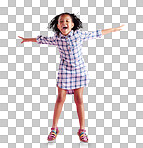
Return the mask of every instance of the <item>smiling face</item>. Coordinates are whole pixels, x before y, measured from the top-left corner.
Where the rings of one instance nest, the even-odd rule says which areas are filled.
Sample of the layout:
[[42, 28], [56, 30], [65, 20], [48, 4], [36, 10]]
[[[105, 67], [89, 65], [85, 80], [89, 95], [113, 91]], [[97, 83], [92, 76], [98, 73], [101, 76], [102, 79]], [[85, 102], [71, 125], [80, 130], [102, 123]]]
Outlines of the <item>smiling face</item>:
[[61, 33], [66, 36], [67, 35], [68, 35], [74, 26], [74, 22], [73, 24], [72, 19], [70, 16], [71, 15], [64, 14], [66, 15], [62, 15], [59, 17], [57, 26]]

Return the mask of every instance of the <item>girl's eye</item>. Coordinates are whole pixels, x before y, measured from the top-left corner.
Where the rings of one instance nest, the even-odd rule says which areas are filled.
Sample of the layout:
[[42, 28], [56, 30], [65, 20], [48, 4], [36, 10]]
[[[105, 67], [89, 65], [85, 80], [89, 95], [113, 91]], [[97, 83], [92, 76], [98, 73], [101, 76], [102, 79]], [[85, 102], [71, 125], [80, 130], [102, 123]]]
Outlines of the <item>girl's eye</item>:
[[[68, 22], [69, 22], [69, 20], [65, 21]], [[59, 21], [62, 22], [64, 21]]]

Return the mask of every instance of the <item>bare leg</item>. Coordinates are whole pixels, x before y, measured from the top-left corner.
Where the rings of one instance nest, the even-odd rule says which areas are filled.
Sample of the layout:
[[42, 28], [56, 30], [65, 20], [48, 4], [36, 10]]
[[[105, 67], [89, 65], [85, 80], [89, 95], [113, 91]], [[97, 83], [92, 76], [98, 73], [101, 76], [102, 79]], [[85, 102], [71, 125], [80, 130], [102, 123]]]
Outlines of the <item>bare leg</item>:
[[76, 89], [74, 91], [74, 99], [76, 104], [78, 117], [79, 119], [80, 128], [83, 129], [85, 129], [85, 115], [84, 111], [83, 96], [83, 86], [82, 88]]
[[56, 128], [58, 123], [59, 118], [62, 110], [63, 104], [66, 98], [66, 90], [62, 89], [58, 87], [58, 95], [55, 106], [54, 111], [53, 119], [53, 123], [52, 128]]

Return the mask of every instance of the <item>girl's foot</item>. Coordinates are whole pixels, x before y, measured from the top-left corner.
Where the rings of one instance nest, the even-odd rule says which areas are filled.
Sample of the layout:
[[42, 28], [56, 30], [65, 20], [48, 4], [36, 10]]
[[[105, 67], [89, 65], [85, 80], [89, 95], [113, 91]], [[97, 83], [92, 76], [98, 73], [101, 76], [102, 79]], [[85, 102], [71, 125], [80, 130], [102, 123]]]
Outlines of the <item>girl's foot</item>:
[[56, 128], [51, 128], [51, 131], [47, 138], [48, 141], [54, 141], [52, 140], [56, 139], [57, 136], [59, 132], [58, 127]]
[[79, 129], [77, 133], [79, 137], [80, 141], [84, 142], [88, 142], [88, 138], [85, 132], [87, 131], [84, 129]]

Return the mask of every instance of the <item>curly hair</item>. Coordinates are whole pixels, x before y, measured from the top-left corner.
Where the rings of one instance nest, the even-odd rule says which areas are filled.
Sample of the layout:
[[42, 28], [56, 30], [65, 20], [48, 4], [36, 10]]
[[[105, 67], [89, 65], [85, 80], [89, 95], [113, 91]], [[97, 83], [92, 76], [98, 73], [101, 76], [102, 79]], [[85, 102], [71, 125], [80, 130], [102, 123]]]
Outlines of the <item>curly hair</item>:
[[48, 28], [51, 28], [58, 36], [60, 32], [60, 31], [57, 27], [59, 17], [62, 15], [68, 15], [71, 17], [73, 24], [74, 22], [74, 27], [71, 29], [74, 30], [74, 31], [79, 29], [82, 28], [83, 28], [82, 23], [78, 17], [74, 14], [73, 14], [66, 12], [64, 13], [62, 13], [54, 17], [50, 22]]

